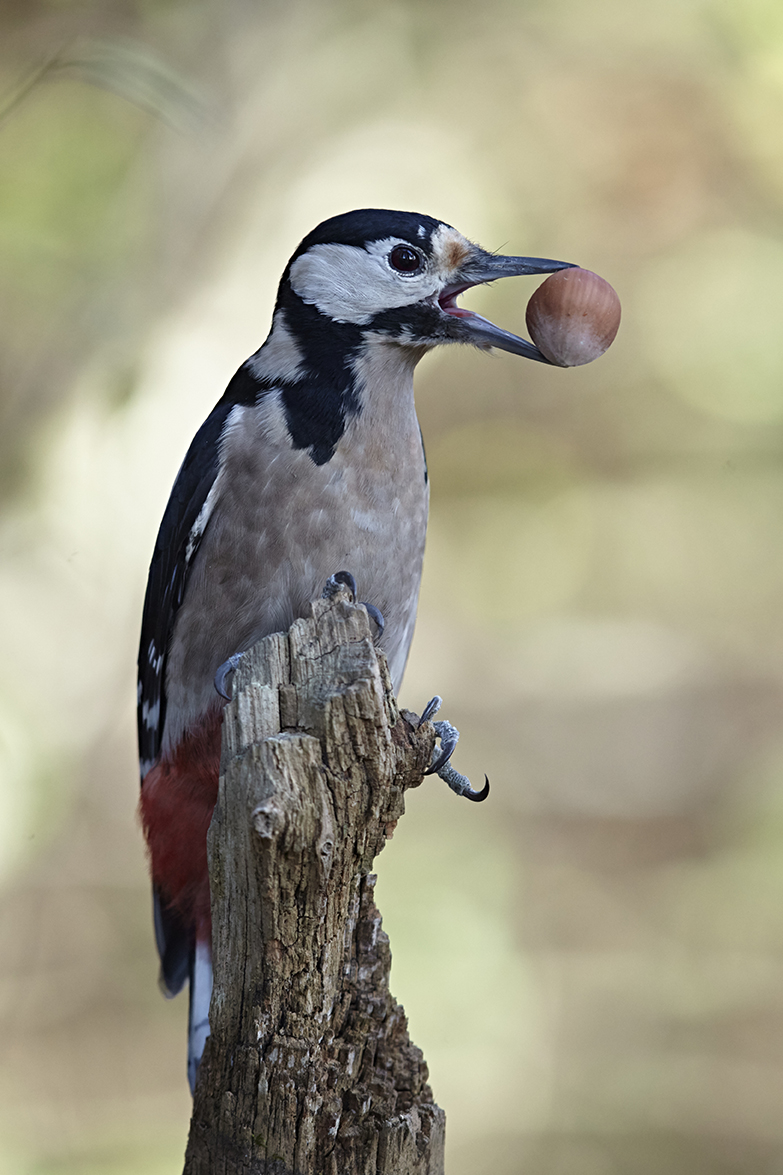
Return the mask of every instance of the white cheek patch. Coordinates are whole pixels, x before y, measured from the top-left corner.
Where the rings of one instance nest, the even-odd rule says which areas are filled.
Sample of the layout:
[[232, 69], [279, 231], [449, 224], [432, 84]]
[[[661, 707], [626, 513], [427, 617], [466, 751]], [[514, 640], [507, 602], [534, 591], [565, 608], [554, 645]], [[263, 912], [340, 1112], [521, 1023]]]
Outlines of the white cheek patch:
[[290, 280], [293, 290], [305, 303], [315, 305], [319, 311], [336, 321], [365, 325], [379, 312], [415, 303], [434, 294], [439, 285], [436, 277], [427, 270], [420, 274], [400, 274], [391, 268], [386, 258], [395, 244], [408, 244], [396, 238], [373, 242], [365, 248], [338, 244], [316, 244], [297, 259], [291, 267]]

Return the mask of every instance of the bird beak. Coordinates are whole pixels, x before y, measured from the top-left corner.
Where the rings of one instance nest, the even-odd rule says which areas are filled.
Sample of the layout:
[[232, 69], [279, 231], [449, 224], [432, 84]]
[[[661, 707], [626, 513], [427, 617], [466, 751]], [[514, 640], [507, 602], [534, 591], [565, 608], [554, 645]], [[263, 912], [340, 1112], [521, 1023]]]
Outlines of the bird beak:
[[456, 298], [469, 288], [505, 277], [527, 275], [542, 275], [573, 267], [573, 263], [537, 258], [496, 256], [477, 248], [474, 253], [460, 268], [457, 281], [446, 287], [438, 298], [439, 306], [444, 313], [461, 320], [460, 340], [484, 348], [494, 347], [544, 363], [551, 363], [535, 345], [525, 339], [506, 331], [479, 315], [456, 305]]

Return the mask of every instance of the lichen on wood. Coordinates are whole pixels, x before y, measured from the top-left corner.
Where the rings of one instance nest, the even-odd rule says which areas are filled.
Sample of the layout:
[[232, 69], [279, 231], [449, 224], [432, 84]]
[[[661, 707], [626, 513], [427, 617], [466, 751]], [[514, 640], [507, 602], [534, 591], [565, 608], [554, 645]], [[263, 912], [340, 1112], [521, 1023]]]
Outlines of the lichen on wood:
[[213, 922], [214, 988], [210, 1014], [211, 1030], [197, 1083], [184, 1175], [443, 1175], [444, 1115], [432, 1098], [425, 1059], [409, 1038], [405, 1013], [389, 993], [390, 948], [373, 897], [372, 863], [404, 811], [404, 791], [421, 782], [434, 745], [434, 728], [397, 709], [384, 657], [375, 650], [366, 610], [343, 592], [312, 605], [312, 615], [294, 623], [288, 633], [266, 637], [242, 659], [224, 716], [223, 759], [218, 802], [209, 835]]

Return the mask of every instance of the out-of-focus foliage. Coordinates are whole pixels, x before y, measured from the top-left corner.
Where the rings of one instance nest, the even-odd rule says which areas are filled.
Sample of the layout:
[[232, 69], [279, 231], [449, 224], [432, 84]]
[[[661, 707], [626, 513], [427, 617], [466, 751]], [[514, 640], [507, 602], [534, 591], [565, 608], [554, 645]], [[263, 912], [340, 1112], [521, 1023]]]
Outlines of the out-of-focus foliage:
[[[0, 972], [0, 1174], [176, 1172], [189, 1113], [184, 1074], [184, 1002], [159, 1000], [141, 841], [134, 819], [133, 666], [146, 565], [169, 487], [191, 436], [239, 363], [264, 339], [279, 274], [298, 240], [323, 217], [358, 206], [409, 207], [444, 218], [487, 247], [572, 259], [608, 277], [625, 311], [617, 343], [594, 365], [569, 372], [457, 350], [427, 357], [418, 375], [418, 401], [431, 470], [433, 507], [418, 630], [402, 700], [416, 710], [437, 690], [462, 734], [457, 765], [494, 785], [486, 806], [462, 805], [432, 781], [410, 798], [408, 815], [379, 862], [379, 900], [394, 949], [393, 989], [405, 1004], [449, 1121], [449, 1175], [771, 1175], [783, 1168], [783, 744], [779, 714], [783, 695], [783, 303], [777, 273], [783, 254], [783, 20], [776, 0], [576, 0], [467, 2], [327, 0], [249, 5], [236, 0], [88, 0], [78, 5], [32, 0], [0, 11], [0, 610], [4, 655], [0, 671], [0, 921], [4, 946]], [[469, 304], [510, 329], [521, 329], [529, 282], [470, 292]]]

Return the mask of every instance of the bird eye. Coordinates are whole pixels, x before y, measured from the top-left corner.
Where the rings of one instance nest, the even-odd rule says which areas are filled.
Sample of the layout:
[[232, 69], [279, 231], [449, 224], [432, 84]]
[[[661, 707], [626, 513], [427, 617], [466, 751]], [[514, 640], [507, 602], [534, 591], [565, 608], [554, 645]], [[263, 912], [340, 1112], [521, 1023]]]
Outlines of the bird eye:
[[403, 245], [398, 245], [392, 249], [389, 255], [389, 261], [392, 267], [401, 272], [406, 273], [412, 273], [420, 270], [423, 266], [423, 259], [420, 253], [412, 247]]

